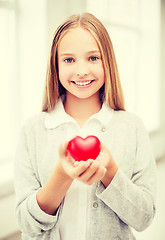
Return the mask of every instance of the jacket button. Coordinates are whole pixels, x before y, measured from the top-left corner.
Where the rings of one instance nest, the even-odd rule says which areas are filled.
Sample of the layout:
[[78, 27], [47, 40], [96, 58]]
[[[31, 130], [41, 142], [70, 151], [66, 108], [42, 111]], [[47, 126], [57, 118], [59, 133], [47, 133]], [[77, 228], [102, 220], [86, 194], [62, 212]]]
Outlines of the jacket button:
[[102, 127], [101, 131], [104, 132], [105, 132], [106, 128], [104, 127]]
[[98, 203], [96, 202], [94, 202], [93, 205], [94, 208], [97, 208], [98, 207]]

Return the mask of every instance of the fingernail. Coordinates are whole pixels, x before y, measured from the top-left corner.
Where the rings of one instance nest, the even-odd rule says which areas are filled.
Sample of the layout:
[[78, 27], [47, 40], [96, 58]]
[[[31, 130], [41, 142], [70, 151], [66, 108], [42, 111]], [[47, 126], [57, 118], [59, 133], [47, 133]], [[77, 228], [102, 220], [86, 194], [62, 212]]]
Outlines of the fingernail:
[[107, 169], [105, 167], [104, 169], [104, 173], [106, 173]]
[[106, 173], [107, 169], [105, 168], [101, 168], [101, 171], [104, 173]]
[[85, 167], [89, 167], [90, 163], [88, 162], [86, 162], [85, 165]]

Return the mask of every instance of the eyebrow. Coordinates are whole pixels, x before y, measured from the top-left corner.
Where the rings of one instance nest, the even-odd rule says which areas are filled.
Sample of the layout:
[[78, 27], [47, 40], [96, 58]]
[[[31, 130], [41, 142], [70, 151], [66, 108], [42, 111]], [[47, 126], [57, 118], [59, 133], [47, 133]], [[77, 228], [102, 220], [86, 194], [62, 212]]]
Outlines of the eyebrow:
[[94, 53], [99, 53], [100, 55], [100, 51], [98, 50], [94, 50], [87, 52], [91, 54]]
[[[86, 53], [88, 54], [100, 54], [100, 51], [98, 50], [92, 50], [88, 52]], [[60, 57], [65, 56], [72, 56], [76, 54], [73, 53], [62, 53], [59, 55]]]

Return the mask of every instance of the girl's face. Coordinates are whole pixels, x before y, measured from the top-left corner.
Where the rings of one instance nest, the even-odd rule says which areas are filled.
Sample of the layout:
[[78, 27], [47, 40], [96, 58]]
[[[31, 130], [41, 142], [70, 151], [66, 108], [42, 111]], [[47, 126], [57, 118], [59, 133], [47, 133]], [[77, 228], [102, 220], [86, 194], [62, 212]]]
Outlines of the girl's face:
[[98, 45], [95, 39], [89, 31], [84, 29], [80, 27], [78, 27], [68, 31], [62, 38], [59, 43], [58, 50], [59, 79], [61, 83], [66, 90], [66, 94], [70, 94], [75, 96], [78, 98], [87, 98], [95, 96], [99, 96], [99, 90], [103, 85], [105, 81], [104, 78], [104, 70], [102, 62], [101, 55]]

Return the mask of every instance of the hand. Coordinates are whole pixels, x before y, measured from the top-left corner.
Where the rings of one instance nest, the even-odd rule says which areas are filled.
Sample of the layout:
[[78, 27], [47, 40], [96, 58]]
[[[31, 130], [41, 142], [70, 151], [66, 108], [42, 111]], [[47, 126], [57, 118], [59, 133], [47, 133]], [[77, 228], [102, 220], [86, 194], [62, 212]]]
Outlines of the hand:
[[78, 162], [76, 161], [72, 158], [67, 150], [67, 143], [63, 144], [65, 145], [60, 145], [59, 152], [60, 160], [59, 158], [58, 166], [63, 172], [63, 173], [67, 174], [70, 178], [79, 180], [80, 181], [86, 184], [90, 185], [97, 182], [101, 179], [102, 179], [106, 172], [106, 168], [102, 166], [95, 160], [89, 159], [86, 161], [82, 161]]
[[104, 167], [108, 170], [110, 169], [112, 164], [113, 164], [114, 161], [111, 154], [110, 150], [102, 143], [101, 144], [101, 149], [100, 153], [96, 159], [96, 160], [100, 165]]
[[88, 165], [88, 167], [79, 175], [75, 177], [78, 180], [86, 184], [91, 185], [94, 183], [96, 183], [102, 179], [105, 175], [106, 171], [107, 171], [105, 167], [101, 166], [96, 160], [90, 159], [86, 160], [88, 161], [83, 161], [77, 162], [77, 160], [74, 164], [75, 168], [81, 168], [86, 162]]
[[111, 182], [117, 172], [118, 168], [118, 167], [111, 154], [110, 150], [103, 144], [101, 144], [101, 151], [99, 155], [95, 161], [97, 161], [101, 166], [105, 167], [107, 171], [106, 172], [106, 173], [102, 179], [101, 180], [106, 188]]

